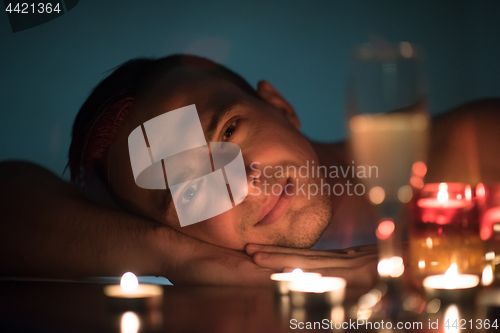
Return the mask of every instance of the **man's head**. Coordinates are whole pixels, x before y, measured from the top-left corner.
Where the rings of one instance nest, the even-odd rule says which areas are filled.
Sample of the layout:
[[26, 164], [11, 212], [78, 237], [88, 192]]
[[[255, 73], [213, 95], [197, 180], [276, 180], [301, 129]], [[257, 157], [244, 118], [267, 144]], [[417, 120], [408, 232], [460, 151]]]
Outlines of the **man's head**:
[[[294, 247], [310, 247], [316, 242], [331, 218], [331, 202], [328, 195], [308, 195], [309, 184], [316, 184], [319, 188], [322, 175], [308, 173], [308, 177], [302, 177], [298, 171], [301, 166], [319, 164], [316, 154], [306, 137], [300, 133], [300, 123], [292, 106], [267, 82], [260, 82], [256, 91], [239, 76], [222, 66], [205, 59], [193, 56], [177, 55], [156, 60], [140, 59], [129, 61], [117, 69], [96, 87], [81, 109], [75, 121], [69, 163], [72, 179], [81, 182], [88, 171], [93, 169], [97, 170], [118, 202], [131, 211], [172, 227], [191, 236], [220, 246], [241, 249], [248, 243], [271, 244]], [[229, 211], [202, 222], [181, 228], [169, 190], [149, 190], [138, 187], [135, 183], [130, 163], [127, 140], [130, 133], [138, 126], [159, 115], [195, 103], [207, 142], [227, 141], [237, 144], [241, 149], [247, 173], [248, 195], [244, 201]], [[189, 188], [189, 196], [196, 195], [196, 188]]]

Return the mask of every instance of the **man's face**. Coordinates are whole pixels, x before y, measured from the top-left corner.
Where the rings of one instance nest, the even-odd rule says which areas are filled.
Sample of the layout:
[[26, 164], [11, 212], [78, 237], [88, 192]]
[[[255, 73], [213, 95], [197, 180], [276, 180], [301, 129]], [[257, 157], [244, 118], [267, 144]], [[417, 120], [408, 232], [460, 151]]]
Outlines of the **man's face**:
[[[293, 109], [288, 109], [280, 106], [279, 95], [271, 97], [263, 93], [263, 100], [250, 95], [235, 85], [227, 81], [179, 69], [167, 74], [137, 100], [135, 108], [119, 130], [111, 147], [106, 166], [110, 188], [124, 206], [135, 212], [172, 227], [188, 235], [213, 244], [241, 250], [247, 243], [270, 244], [292, 247], [310, 247], [316, 242], [331, 218], [331, 202], [327, 193], [312, 195], [307, 190], [315, 183], [319, 189], [322, 176], [309, 170], [308, 177], [303, 177], [305, 169], [298, 173], [300, 166], [319, 166], [316, 154], [306, 137], [300, 133]], [[173, 203], [167, 200], [167, 191], [142, 189], [135, 184], [129, 159], [127, 138], [133, 129], [150, 119], [162, 114], [195, 103], [207, 142], [231, 142], [237, 144], [241, 149], [247, 173], [248, 195], [241, 203], [223, 214], [189, 226], [181, 227]], [[197, 195], [192, 190], [189, 195]]]

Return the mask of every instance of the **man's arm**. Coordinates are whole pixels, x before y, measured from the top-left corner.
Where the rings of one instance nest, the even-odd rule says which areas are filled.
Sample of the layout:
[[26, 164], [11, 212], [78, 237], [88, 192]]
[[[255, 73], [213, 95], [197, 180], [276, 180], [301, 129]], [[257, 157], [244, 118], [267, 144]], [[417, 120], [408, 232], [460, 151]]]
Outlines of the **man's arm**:
[[218, 247], [193, 239], [160, 224], [123, 212], [105, 208], [92, 203], [79, 194], [73, 187], [42, 167], [27, 162], [2, 162], [0, 168], [0, 274], [11, 276], [30, 276], [60, 278], [74, 278], [86, 276], [120, 275], [126, 271], [132, 271], [139, 275], [158, 275], [165, 276], [175, 283], [230, 284], [266, 284], [270, 271], [256, 266], [246, 254]]

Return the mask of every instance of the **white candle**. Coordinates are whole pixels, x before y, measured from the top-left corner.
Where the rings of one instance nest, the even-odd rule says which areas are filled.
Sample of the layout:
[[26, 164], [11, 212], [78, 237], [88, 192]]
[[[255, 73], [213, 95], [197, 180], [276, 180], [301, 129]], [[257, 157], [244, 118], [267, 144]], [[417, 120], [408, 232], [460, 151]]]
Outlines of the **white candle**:
[[458, 274], [457, 267], [456, 263], [452, 263], [450, 267], [445, 274], [438, 275], [434, 275], [427, 277], [423, 280], [423, 285], [425, 288], [436, 289], [451, 290], [464, 289], [468, 289], [476, 287], [479, 283], [479, 278], [477, 275], [467, 274]]
[[163, 290], [160, 286], [154, 285], [139, 284], [136, 276], [130, 272], [126, 272], [122, 277], [119, 285], [112, 285], [104, 287], [104, 291], [105, 295], [109, 297], [120, 298], [143, 298], [159, 296], [163, 295]]
[[163, 290], [160, 286], [156, 285], [139, 284], [136, 275], [130, 272], [126, 272], [122, 277], [119, 285], [110, 285], [104, 287], [104, 293], [109, 299], [111, 307], [119, 310], [130, 309], [138, 309], [142, 310], [146, 308], [154, 308], [162, 304], [162, 300]]
[[290, 282], [289, 287], [291, 294], [292, 305], [299, 307], [306, 305], [307, 306], [339, 305], [343, 302], [345, 294], [346, 280], [339, 277], [321, 277], [314, 279]]
[[278, 294], [285, 295], [289, 293], [289, 283], [295, 281], [300, 281], [313, 279], [322, 277], [320, 273], [307, 272], [303, 272], [300, 268], [298, 268], [289, 273], [275, 273], [271, 275], [271, 280], [273, 280], [275, 285], [275, 289]]
[[479, 276], [470, 274], [458, 274], [456, 263], [453, 263], [445, 274], [429, 276], [423, 280], [423, 285], [425, 288], [426, 294], [428, 299], [439, 298], [441, 301], [450, 303], [465, 302], [473, 301], [475, 294], [475, 290], [479, 283]]

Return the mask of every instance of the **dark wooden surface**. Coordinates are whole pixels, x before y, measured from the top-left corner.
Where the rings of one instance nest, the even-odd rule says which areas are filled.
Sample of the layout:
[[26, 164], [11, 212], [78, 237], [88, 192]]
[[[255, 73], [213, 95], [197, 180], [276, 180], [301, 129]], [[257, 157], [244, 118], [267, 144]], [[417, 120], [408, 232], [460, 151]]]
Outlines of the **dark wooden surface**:
[[[328, 319], [333, 315], [344, 321], [356, 320], [355, 306], [361, 293], [356, 290], [348, 290], [346, 300], [343, 307], [337, 308], [334, 315], [330, 309], [294, 309], [288, 306], [287, 300], [276, 297], [270, 288], [197, 287], [164, 286], [163, 306], [156, 309], [138, 313], [141, 323], [140, 332], [214, 332], [219, 333], [250, 332], [267, 332], [271, 333], [304, 331], [311, 332], [330, 332], [330, 329], [308, 330], [293, 330], [290, 326], [290, 319], [310, 321]], [[0, 285], [0, 332], [119, 332], [122, 313], [112, 310], [102, 290], [105, 284], [87, 283], [37, 282], [24, 282], [2, 281]], [[443, 321], [446, 308], [444, 304], [437, 314], [427, 314], [424, 306], [420, 308], [420, 313], [411, 312], [398, 320], [406, 322], [421, 321], [424, 329], [410, 330], [402, 330], [409, 332], [446, 332], [443, 327]], [[460, 306], [460, 317], [466, 319], [478, 318], [485, 319], [489, 316], [491, 321], [497, 314], [496, 309], [480, 307], [470, 301]], [[428, 329], [428, 322], [439, 319], [439, 330]], [[386, 317], [372, 318], [373, 321], [387, 321], [390, 314], [386, 312]], [[470, 329], [466, 331], [487, 332], [495, 332], [500, 330], [491, 329], [487, 330]], [[363, 329], [334, 330], [334, 332], [367, 331]], [[373, 332], [399, 332], [399, 330], [377, 330]]]

